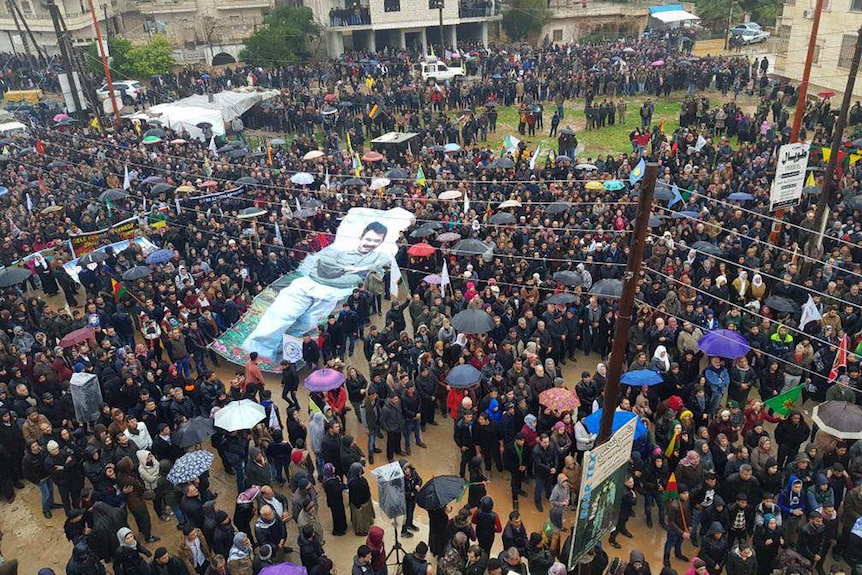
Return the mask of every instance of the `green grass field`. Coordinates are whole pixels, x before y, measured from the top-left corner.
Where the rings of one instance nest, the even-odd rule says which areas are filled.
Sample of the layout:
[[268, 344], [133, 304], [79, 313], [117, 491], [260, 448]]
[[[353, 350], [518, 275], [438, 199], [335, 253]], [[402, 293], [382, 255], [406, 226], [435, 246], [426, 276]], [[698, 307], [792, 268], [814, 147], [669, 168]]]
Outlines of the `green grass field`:
[[[638, 97], [627, 99], [626, 123], [622, 125], [618, 123], [599, 130], [589, 131], [585, 130], [584, 99], [569, 101], [565, 108], [565, 118], [560, 125], [560, 129], [567, 125], [576, 131], [580, 146], [578, 152], [578, 158], [593, 158], [598, 155], [615, 154], [630, 152], [629, 132], [640, 123], [638, 110], [646, 98]], [[488, 144], [491, 149], [497, 150], [501, 147], [504, 136], [513, 135], [524, 141], [531, 150], [539, 143], [544, 148], [552, 147], [556, 149], [556, 138], [548, 137], [551, 117], [555, 108], [551, 103], [545, 107], [544, 118], [545, 129], [535, 137], [520, 136], [517, 132], [518, 118], [518, 111], [516, 107], [499, 107], [497, 132], [488, 138]], [[680, 103], [653, 99], [655, 106], [653, 124], [658, 124], [665, 119], [665, 133], [670, 134], [679, 127], [679, 119]]]

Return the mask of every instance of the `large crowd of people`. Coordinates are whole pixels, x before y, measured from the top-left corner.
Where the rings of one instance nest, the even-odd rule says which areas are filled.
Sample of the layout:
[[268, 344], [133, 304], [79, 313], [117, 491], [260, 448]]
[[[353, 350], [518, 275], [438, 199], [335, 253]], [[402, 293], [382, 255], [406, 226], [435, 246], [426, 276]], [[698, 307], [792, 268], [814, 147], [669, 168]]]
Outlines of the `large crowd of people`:
[[[287, 559], [318, 575], [335, 573], [326, 547], [349, 533], [366, 539], [342, 573], [383, 575], [388, 555], [366, 475], [375, 461], [402, 462], [406, 487], [403, 538], [413, 538], [421, 476], [408, 460], [429, 426], [450, 426], [460, 473], [470, 484], [464, 508], [428, 510], [429, 538], [414, 545], [402, 563], [406, 575], [563, 575], [572, 537], [563, 520], [577, 506], [581, 459], [597, 440], [583, 420], [598, 408], [632, 411], [649, 430], [634, 443], [617, 525], [606, 544], [619, 549], [636, 515], [667, 530], [662, 573], [756, 575], [859, 571], [862, 560], [862, 452], [856, 443], [818, 431], [802, 411], [772, 412], [764, 402], [804, 382], [804, 400], [859, 403], [860, 373], [855, 347], [862, 333], [862, 229], [855, 205], [862, 169], [847, 156], [835, 176], [821, 260], [809, 267], [801, 249], [817, 230], [810, 194], [778, 219], [767, 210], [778, 145], [788, 140], [793, 88], [771, 82], [760, 64], [740, 57], [693, 58], [673, 36], [575, 46], [476, 50], [473, 80], [432, 88], [411, 76], [409, 62], [396, 52], [270, 70], [239, 68], [205, 80], [220, 89], [247, 83], [280, 87], [283, 95], [247, 115], [246, 124], [292, 135], [288, 144], [264, 144], [236, 155], [171, 129], [143, 144], [148, 125], [105, 126], [35, 118], [29, 133], [4, 139], [0, 170], [5, 186], [0, 261], [32, 271], [25, 283], [11, 281], [0, 297], [0, 493], [10, 502], [27, 481], [39, 487], [45, 519], [62, 509], [70, 575], [101, 575], [109, 563], [115, 575], [251, 575]], [[328, 320], [302, 338], [303, 368], [283, 361], [280, 392], [267, 383], [255, 352], [227, 383], [211, 343], [243, 317], [256, 294], [332, 242], [341, 217], [352, 207], [406, 208], [416, 219], [398, 241], [399, 290], [370, 273]], [[568, 100], [585, 96], [617, 123], [626, 123], [624, 100], [635, 95], [662, 97], [677, 92], [684, 101], [677, 130], [654, 124], [649, 103], [630, 109], [632, 149], [586, 158], [570, 143], [535, 162], [530, 143], [501, 152], [486, 145], [489, 115], [504, 105], [554, 110], [563, 126]], [[592, 289], [625, 276], [639, 184], [633, 169], [643, 157], [660, 165], [660, 188], [677, 192], [654, 205], [625, 360], [626, 370], [655, 370], [664, 382], [654, 387], [623, 387], [618, 406], [603, 404], [618, 301]], [[262, 404], [267, 417], [249, 430], [215, 432], [204, 443], [236, 481], [236, 491], [215, 498], [207, 471], [176, 483], [169, 480], [190, 422], [245, 398]], [[140, 235], [173, 254], [136, 281], [123, 275], [148, 260], [139, 243], [80, 265], [76, 280], [67, 271], [70, 236], [98, 230], [137, 217]], [[77, 374], [95, 374], [104, 402], [95, 421], [78, 422], [69, 382]], [[391, 151], [356, 164], [371, 136], [406, 128], [419, 134], [420, 150]], [[744, 336], [751, 352], [731, 360], [703, 354], [698, 341], [720, 327]], [[344, 386], [300, 400], [296, 393], [307, 372], [324, 366], [344, 372]], [[826, 100], [806, 109], [806, 137], [816, 145], [828, 143], [834, 117]], [[450, 319], [467, 308], [489, 313], [494, 328], [482, 334], [458, 333]], [[538, 402], [541, 391], [564, 386], [578, 395], [579, 406], [559, 413]], [[479, 255], [459, 255], [435, 239], [443, 232], [483, 241], [491, 248]], [[153, 81], [149, 92], [200, 90], [200, 78], [190, 71]], [[446, 385], [450, 369], [468, 363], [481, 372], [480, 382], [464, 390]], [[511, 501], [493, 501], [484, 487], [491, 472], [510, 479]], [[753, 111], [732, 100], [711, 107], [706, 90], [759, 97]], [[645, 575], [652, 572], [643, 552], [632, 549], [619, 573]], [[178, 546], [153, 534], [154, 517], [173, 522], [182, 533]], [[543, 525], [525, 526], [519, 511], [526, 499], [548, 518]], [[602, 574], [609, 554], [600, 544], [592, 552], [592, 573]], [[242, 188], [214, 204], [187, 198], [234, 189]], [[409, 248], [422, 240], [437, 247], [431, 256], [412, 255]], [[801, 325], [801, 307], [810, 301], [821, 318]], [[443, 289], [428, 277], [445, 267], [452, 283]], [[818, 183], [824, 154], [813, 151], [809, 164]], [[836, 379], [829, 370], [849, 347], [849, 358]], [[238, 216], [252, 205], [268, 213], [252, 220]], [[88, 326], [94, 335], [70, 342], [65, 337]], [[362, 425], [368, 442], [347, 433], [347, 426]], [[664, 501], [672, 472], [679, 497]], [[371, 181], [390, 173], [390, 185], [371, 190]], [[311, 185], [290, 182], [299, 171], [313, 176]], [[322, 528], [321, 505], [331, 514], [331, 532]], [[456, 202], [438, 199], [447, 189], [460, 192]], [[216, 502], [236, 500], [232, 517]], [[570, 362], [580, 377], [562, 375]], [[545, 301], [564, 293], [568, 304]], [[102, 194], [126, 187], [129, 196]], [[494, 223], [508, 209], [513, 218]]]

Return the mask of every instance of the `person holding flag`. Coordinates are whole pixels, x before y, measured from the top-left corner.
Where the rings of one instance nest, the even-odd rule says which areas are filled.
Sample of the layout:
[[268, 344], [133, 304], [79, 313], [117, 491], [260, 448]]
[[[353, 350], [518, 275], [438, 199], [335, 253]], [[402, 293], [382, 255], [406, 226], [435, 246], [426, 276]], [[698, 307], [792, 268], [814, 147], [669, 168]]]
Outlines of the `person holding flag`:
[[672, 474], [665, 489], [667, 532], [663, 553], [663, 566], [670, 568], [670, 553], [673, 549], [675, 558], [687, 563], [690, 559], [682, 553], [682, 546], [683, 542], [690, 539], [690, 530], [688, 524], [690, 513], [688, 502], [689, 498], [689, 488], [683, 484], [677, 484], [675, 474]]

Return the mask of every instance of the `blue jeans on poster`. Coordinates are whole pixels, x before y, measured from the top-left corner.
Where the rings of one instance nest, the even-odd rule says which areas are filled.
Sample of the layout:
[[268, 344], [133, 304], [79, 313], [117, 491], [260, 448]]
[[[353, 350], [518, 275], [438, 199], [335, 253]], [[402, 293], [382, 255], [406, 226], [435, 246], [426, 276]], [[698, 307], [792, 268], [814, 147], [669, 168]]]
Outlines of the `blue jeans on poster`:
[[414, 419], [409, 420], [405, 420], [403, 430], [402, 428], [402, 433], [404, 440], [404, 444], [405, 450], [409, 450], [411, 448], [410, 437], [412, 432], [416, 443], [421, 442], [421, 437], [420, 433], [421, 431], [419, 421]]
[[55, 503], [54, 498], [54, 485], [51, 477], [48, 477], [39, 482], [39, 487], [43, 512], [48, 512]]

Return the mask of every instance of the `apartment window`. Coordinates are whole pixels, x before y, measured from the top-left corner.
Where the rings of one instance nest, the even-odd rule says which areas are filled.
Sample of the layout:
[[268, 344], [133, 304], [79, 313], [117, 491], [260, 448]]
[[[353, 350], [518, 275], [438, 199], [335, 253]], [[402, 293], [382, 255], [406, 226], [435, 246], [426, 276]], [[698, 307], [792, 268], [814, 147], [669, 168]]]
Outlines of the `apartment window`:
[[400, 0], [384, 0], [384, 12], [400, 12], [401, 8], [400, 4]]
[[838, 62], [838, 68], [850, 68], [850, 66], [854, 51], [857, 37], [857, 34], [845, 34], [842, 39]]
[[33, 12], [32, 7], [30, 2], [26, 0], [23, 0], [20, 5], [21, 10], [23, 14], [28, 15], [33, 15]]
[[851, 4], [850, 11], [858, 12], [862, 12], [862, 0], [851, 0]]
[[817, 64], [819, 64], [819, 60], [822, 48], [820, 45], [815, 45], [814, 50], [813, 56], [812, 63]]
[[563, 36], [563, 30], [561, 29], [557, 29], [553, 30], [553, 41], [556, 42], [562, 42]]

